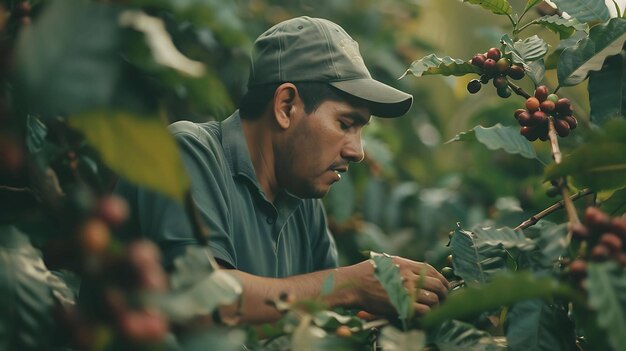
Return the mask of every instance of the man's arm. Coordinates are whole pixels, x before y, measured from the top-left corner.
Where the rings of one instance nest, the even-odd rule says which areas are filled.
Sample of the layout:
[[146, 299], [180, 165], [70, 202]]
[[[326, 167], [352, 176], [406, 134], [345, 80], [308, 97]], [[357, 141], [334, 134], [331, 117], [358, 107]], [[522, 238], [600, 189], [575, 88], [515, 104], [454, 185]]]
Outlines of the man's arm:
[[[329, 274], [334, 273], [334, 287], [332, 293], [324, 297], [324, 301], [331, 307], [348, 307], [359, 308], [378, 315], [391, 315], [397, 313], [391, 304], [384, 289], [374, 275], [374, 268], [370, 261], [365, 261], [354, 265], [283, 278], [274, 278], [260, 277], [236, 270], [228, 270], [240, 280], [243, 286], [242, 305], [240, 311], [240, 321], [244, 323], [271, 323], [281, 318], [281, 314], [273, 307], [268, 305], [266, 301], [275, 299], [283, 293], [292, 294], [297, 300], [314, 298], [320, 296], [323, 282]], [[416, 300], [413, 307], [416, 313], [423, 314], [439, 303], [447, 294], [449, 285], [446, 279], [430, 265], [398, 257], [393, 257], [394, 262], [398, 265], [405, 285], [410, 294], [416, 294]], [[221, 315], [225, 318], [232, 318], [237, 312], [237, 308], [230, 306], [220, 310]], [[420, 290], [416, 293], [419, 284], [423, 284]]]

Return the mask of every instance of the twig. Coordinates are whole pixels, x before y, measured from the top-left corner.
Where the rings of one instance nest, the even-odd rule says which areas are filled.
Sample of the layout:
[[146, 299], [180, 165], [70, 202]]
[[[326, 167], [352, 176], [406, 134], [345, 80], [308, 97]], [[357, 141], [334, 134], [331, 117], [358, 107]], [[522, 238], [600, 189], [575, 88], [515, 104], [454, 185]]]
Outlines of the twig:
[[526, 92], [520, 87], [510, 81], [507, 80], [508, 82], [509, 87], [511, 87], [513, 91], [514, 92], [518, 95], [523, 97], [527, 99], [531, 97], [531, 95]]
[[[561, 189], [563, 200], [567, 215], [569, 220], [570, 228], [574, 225], [580, 224], [580, 220], [578, 216], [572, 200], [570, 198], [569, 191], [565, 183], [564, 178], [560, 178], [559, 185]], [[553, 118], [549, 118], [549, 137], [551, 145], [552, 153], [554, 159], [557, 164], [560, 164], [562, 160], [562, 155], [559, 146], [557, 138], [557, 134], [554, 126], [554, 122]], [[570, 229], [567, 236], [567, 240], [568, 244], [571, 241], [572, 233], [571, 229]]]
[[[540, 220], [550, 214], [564, 207], [564, 200], [560, 200], [551, 206], [536, 214], [532, 216], [513, 229], [516, 230], [522, 230], [536, 224]], [[593, 193], [590, 189], [587, 188], [569, 197], [570, 200], [573, 201]]]

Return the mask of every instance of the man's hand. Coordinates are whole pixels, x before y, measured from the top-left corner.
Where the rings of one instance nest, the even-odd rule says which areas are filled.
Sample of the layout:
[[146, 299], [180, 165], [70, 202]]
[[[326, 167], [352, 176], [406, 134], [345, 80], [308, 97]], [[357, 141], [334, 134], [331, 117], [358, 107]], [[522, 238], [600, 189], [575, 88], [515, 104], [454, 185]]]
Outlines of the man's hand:
[[[417, 314], [424, 314], [446, 298], [449, 288], [449, 283], [438, 271], [428, 264], [394, 256], [392, 260], [398, 267], [405, 287], [411, 296], [415, 296], [414, 309]], [[385, 290], [374, 275], [374, 267], [371, 261], [365, 261], [358, 264], [345, 268], [350, 280], [357, 284], [354, 288], [356, 303], [359, 307], [373, 314], [386, 315], [397, 314], [389, 299]]]

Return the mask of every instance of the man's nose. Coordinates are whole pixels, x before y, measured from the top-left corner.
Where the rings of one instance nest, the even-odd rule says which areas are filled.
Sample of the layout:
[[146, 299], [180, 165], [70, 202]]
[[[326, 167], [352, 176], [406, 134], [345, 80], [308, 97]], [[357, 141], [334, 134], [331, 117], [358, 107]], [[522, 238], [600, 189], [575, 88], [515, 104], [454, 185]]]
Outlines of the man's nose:
[[342, 150], [341, 156], [346, 160], [356, 163], [361, 162], [364, 158], [364, 151], [362, 146], [362, 142], [361, 138], [360, 133], [355, 133], [349, 140], [346, 144]]

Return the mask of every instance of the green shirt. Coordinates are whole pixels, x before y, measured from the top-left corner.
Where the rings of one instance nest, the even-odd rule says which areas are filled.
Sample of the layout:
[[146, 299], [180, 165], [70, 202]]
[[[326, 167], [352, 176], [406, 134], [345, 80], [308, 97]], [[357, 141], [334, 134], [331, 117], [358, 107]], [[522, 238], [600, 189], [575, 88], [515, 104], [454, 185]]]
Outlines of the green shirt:
[[[222, 122], [193, 123], [188, 121], [177, 122], [169, 126], [181, 149], [184, 163], [192, 182], [192, 193], [201, 217], [209, 228], [209, 244], [216, 258], [224, 263], [242, 271], [261, 276], [280, 277], [306, 273], [337, 266], [337, 254], [335, 244], [327, 228], [326, 216], [320, 199], [300, 199], [284, 191], [276, 195], [274, 203], [268, 202], [260, 187], [248, 153], [247, 146], [242, 130], [239, 112], [235, 113]], [[174, 258], [183, 252], [188, 245], [196, 245], [189, 222], [181, 205], [157, 193], [133, 186], [121, 180], [116, 191], [127, 199], [134, 215], [130, 226], [132, 231], [142, 233], [156, 242], [162, 249], [165, 265], [170, 266]]]

